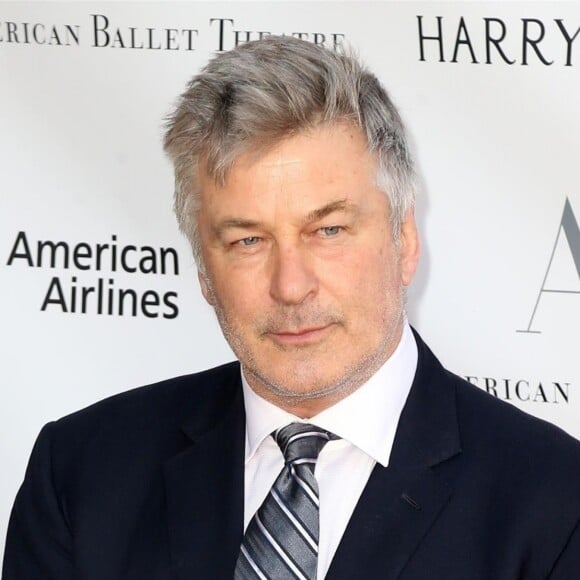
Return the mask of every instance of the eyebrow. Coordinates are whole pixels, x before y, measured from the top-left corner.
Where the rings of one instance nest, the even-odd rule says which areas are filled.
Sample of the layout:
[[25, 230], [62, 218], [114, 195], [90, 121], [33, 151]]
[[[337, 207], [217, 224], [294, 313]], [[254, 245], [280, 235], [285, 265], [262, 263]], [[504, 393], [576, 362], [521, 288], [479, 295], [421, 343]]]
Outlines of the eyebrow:
[[[322, 207], [311, 211], [306, 215], [303, 221], [307, 224], [318, 221], [331, 214], [338, 211], [350, 211], [354, 213], [356, 210], [356, 205], [347, 201], [346, 199], [341, 199], [329, 203]], [[249, 219], [239, 218], [228, 218], [221, 221], [213, 227], [214, 234], [218, 237], [225, 231], [229, 229], [250, 229], [263, 227], [263, 222]]]
[[227, 218], [219, 222], [219, 223], [212, 225], [211, 229], [215, 238], [220, 239], [225, 232], [230, 229], [249, 229], [260, 228], [262, 224], [258, 221], [240, 218]]
[[330, 203], [320, 208], [314, 210], [308, 213], [304, 221], [307, 223], [315, 222], [335, 212], [340, 211], [354, 211], [355, 205], [349, 202], [345, 199], [341, 199]]

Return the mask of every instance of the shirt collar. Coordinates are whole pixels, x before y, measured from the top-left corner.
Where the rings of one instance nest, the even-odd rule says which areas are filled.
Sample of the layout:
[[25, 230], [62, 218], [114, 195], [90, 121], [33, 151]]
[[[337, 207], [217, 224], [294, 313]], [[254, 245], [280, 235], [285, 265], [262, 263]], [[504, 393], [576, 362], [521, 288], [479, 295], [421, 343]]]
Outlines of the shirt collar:
[[348, 396], [308, 420], [301, 419], [263, 399], [252, 390], [246, 380], [242, 369], [242, 380], [244, 401], [246, 414], [246, 431], [245, 462], [249, 461], [263, 441], [275, 430], [292, 422], [307, 422], [318, 426], [333, 433], [356, 446], [383, 466], [387, 467], [398, 422], [412, 384], [417, 365], [418, 352], [416, 343], [409, 325], [405, 322], [400, 342], [391, 356], [366, 383]]

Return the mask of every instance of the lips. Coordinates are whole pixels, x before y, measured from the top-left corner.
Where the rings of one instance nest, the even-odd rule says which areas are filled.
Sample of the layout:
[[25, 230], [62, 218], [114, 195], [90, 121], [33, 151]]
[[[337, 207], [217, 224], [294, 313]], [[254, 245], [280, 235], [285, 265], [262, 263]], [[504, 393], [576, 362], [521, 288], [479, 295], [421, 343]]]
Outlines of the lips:
[[276, 343], [287, 345], [302, 345], [315, 343], [321, 340], [329, 332], [333, 325], [332, 324], [321, 326], [304, 328], [296, 330], [287, 330], [272, 332], [268, 334]]

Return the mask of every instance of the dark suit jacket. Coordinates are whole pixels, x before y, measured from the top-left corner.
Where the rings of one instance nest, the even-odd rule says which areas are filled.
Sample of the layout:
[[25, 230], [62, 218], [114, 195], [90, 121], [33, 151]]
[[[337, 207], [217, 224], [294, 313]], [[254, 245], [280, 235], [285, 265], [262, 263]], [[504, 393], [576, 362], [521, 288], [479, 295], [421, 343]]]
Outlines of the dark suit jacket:
[[[14, 507], [9, 528], [3, 574], [3, 580], [231, 580], [243, 532], [244, 409], [237, 362], [198, 374], [179, 378], [118, 395], [45, 427], [36, 443], [25, 478]], [[580, 579], [580, 444], [557, 429], [500, 402], [444, 370], [419, 338], [419, 364], [410, 395], [402, 415], [388, 468], [375, 467], [340, 544], [326, 578], [333, 579], [467, 580]]]

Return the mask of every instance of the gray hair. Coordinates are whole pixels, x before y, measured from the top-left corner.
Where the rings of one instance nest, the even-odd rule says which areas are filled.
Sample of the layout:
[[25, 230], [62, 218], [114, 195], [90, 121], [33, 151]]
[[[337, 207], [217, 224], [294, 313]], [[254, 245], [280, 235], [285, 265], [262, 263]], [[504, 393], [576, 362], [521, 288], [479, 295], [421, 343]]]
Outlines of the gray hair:
[[366, 136], [369, 151], [377, 153], [377, 185], [388, 196], [394, 240], [398, 239], [401, 224], [406, 214], [414, 205], [416, 178], [401, 119], [385, 90], [374, 75], [351, 54], [330, 51], [320, 46], [296, 38], [271, 36], [261, 40], [246, 43], [230, 51], [218, 54], [189, 83], [168, 120], [163, 148], [175, 166], [175, 192], [174, 207], [180, 228], [189, 239], [197, 265], [203, 272], [203, 263], [197, 225], [200, 194], [197, 177], [200, 162], [204, 162], [204, 170], [218, 183], [223, 184], [236, 158], [249, 150], [264, 150], [287, 137], [325, 123], [347, 121], [360, 128]]

